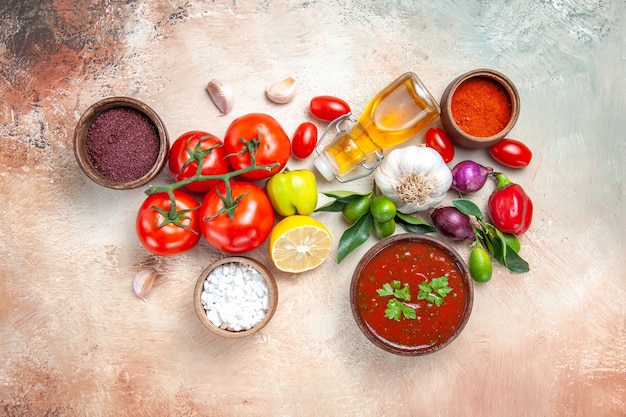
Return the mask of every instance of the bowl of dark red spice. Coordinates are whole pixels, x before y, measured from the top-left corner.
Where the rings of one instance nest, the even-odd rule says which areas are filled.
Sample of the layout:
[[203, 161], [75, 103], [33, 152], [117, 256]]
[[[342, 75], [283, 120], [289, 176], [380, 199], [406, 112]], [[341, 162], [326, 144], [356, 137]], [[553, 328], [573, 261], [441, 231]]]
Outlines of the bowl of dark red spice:
[[466, 73], [458, 77], [449, 84], [442, 95], [441, 103], [441, 121], [444, 129], [457, 145], [467, 148], [483, 148], [493, 145], [506, 136], [516, 123], [520, 109], [520, 101], [518, 92], [512, 81], [502, 73], [489, 69], [478, 69]]
[[154, 110], [141, 101], [127, 97], [110, 97], [96, 102], [82, 115], [75, 129], [74, 138], [74, 150], [77, 161], [84, 173], [93, 181], [103, 186], [114, 189], [132, 189], [144, 185], [156, 176], [166, 164], [169, 147], [169, 137], [163, 122]]

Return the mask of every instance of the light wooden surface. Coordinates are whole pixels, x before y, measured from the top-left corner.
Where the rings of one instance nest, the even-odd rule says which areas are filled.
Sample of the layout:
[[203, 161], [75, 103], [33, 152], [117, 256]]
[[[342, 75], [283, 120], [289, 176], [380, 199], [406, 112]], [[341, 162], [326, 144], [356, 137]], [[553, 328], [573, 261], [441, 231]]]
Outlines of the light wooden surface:
[[[451, 1], [179, 1], [93, 2], [5, 0], [0, 11], [0, 416], [238, 416], [616, 416], [626, 414], [626, 295], [624, 205], [625, 56], [625, 3], [620, 0], [455, 2]], [[310, 120], [307, 104], [314, 95], [331, 94], [344, 98], [358, 111], [376, 92], [404, 71], [415, 71], [438, 99], [453, 77], [480, 66], [502, 71], [516, 83], [523, 103], [520, 118], [510, 136], [526, 142], [535, 152], [531, 166], [506, 173], [525, 187], [535, 202], [534, 224], [522, 240], [522, 254], [531, 264], [531, 273], [514, 275], [497, 266], [491, 283], [476, 286], [474, 309], [465, 331], [450, 347], [428, 357], [404, 358], [385, 353], [364, 339], [350, 315], [348, 293], [351, 275], [360, 256], [375, 242], [373, 238], [339, 265], [335, 263], [336, 244], [345, 225], [336, 214], [322, 213], [314, 215], [331, 229], [336, 242], [332, 257], [311, 273], [295, 276], [273, 270], [266, 245], [248, 254], [269, 266], [277, 278], [280, 297], [274, 320], [258, 334], [245, 340], [223, 340], [209, 333], [195, 317], [191, 298], [196, 278], [209, 263], [223, 255], [204, 242], [188, 254], [173, 258], [153, 257], [138, 244], [132, 227], [144, 192], [107, 190], [89, 181], [78, 168], [71, 148], [73, 129], [82, 112], [96, 100], [113, 95], [130, 95], [152, 106], [163, 119], [173, 140], [187, 130], [204, 129], [221, 137], [234, 117], [252, 112], [271, 113], [291, 135], [299, 123]], [[222, 118], [203, 88], [213, 78], [233, 83], [237, 101], [232, 113]], [[299, 89], [293, 103], [272, 105], [264, 96], [265, 87], [288, 76], [296, 77]], [[135, 297], [130, 286], [135, 272], [148, 265], [160, 274], [147, 303]], [[485, 151], [458, 151], [454, 163], [466, 158], [493, 165]], [[319, 189], [369, 189], [370, 179], [347, 186], [322, 182]], [[471, 198], [483, 208], [494, 183]], [[311, 159], [288, 166], [313, 168]], [[458, 251], [467, 256], [468, 247], [457, 243]], [[156, 183], [171, 181], [163, 171]]]

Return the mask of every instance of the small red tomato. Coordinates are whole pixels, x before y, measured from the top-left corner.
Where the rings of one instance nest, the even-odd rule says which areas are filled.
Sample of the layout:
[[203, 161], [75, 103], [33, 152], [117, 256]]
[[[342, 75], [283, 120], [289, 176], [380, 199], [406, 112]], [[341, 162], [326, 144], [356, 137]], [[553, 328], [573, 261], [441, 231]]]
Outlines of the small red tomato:
[[454, 157], [455, 150], [454, 149], [454, 145], [445, 131], [439, 128], [433, 128], [428, 129], [425, 136], [425, 145], [437, 151], [441, 156], [446, 163], [450, 162]]
[[489, 153], [495, 160], [506, 166], [513, 168], [522, 168], [528, 166], [532, 158], [532, 152], [527, 146], [519, 141], [512, 139], [506, 139], [506, 138], [499, 141], [495, 144], [489, 147]]
[[323, 121], [330, 122], [341, 116], [351, 112], [350, 106], [342, 99], [332, 96], [315, 96], [310, 103], [310, 111], [314, 116]]
[[292, 141], [292, 151], [294, 156], [299, 159], [304, 159], [311, 155], [316, 146], [318, 138], [318, 133], [317, 128], [313, 123], [305, 122], [298, 126], [294, 134]]

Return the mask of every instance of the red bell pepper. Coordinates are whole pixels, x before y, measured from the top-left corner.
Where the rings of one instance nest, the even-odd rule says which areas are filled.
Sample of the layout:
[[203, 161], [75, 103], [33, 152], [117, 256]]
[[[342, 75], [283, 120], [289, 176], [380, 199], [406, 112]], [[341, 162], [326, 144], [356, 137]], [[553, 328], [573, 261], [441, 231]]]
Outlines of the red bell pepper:
[[520, 235], [527, 231], [531, 224], [533, 211], [533, 205], [531, 199], [520, 185], [513, 183], [504, 173], [494, 173], [493, 176], [497, 181], [497, 188], [491, 195], [488, 202], [488, 213], [494, 225], [502, 232]]

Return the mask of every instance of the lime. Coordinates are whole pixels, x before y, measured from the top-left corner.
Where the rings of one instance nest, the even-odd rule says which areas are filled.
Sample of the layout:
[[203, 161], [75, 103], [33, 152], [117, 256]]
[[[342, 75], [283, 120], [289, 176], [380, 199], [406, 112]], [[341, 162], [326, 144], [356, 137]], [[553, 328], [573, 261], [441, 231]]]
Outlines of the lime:
[[373, 224], [373, 229], [374, 233], [379, 239], [384, 238], [390, 236], [395, 232], [396, 226], [395, 220], [391, 220], [386, 222], [382, 222], [374, 221]]
[[389, 198], [385, 196], [378, 196], [373, 198], [370, 205], [370, 211], [375, 221], [383, 223], [387, 222], [394, 219], [396, 215], [396, 206], [394, 202]]
[[468, 265], [470, 273], [474, 281], [479, 282], [486, 282], [490, 280], [492, 276], [492, 263], [490, 258], [488, 254], [484, 249], [480, 247], [475, 247], [471, 252], [469, 258]]
[[342, 211], [345, 219], [351, 224], [355, 223], [361, 216], [369, 211], [370, 207], [371, 199], [369, 194], [345, 205]]

